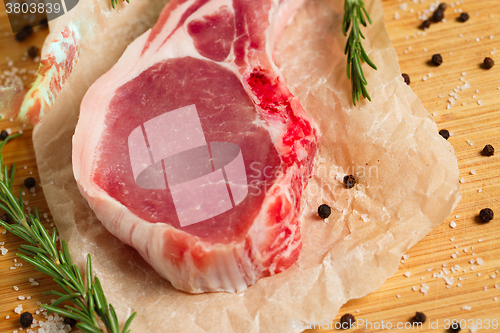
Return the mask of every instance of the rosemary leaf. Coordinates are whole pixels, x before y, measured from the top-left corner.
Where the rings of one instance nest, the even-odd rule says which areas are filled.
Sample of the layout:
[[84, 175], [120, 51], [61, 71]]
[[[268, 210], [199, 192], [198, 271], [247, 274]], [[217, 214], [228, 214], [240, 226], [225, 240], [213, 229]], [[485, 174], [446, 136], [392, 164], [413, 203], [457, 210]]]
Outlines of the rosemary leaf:
[[102, 331], [94, 327], [95, 326], [88, 325], [84, 323], [79, 323], [75, 326], [86, 333], [102, 333]]
[[108, 312], [108, 316], [111, 328], [112, 333], [119, 333], [119, 326], [117, 318], [116, 313], [112, 305], [110, 303], [109, 307], [110, 311]]
[[65, 301], [81, 296], [81, 294], [77, 293], [71, 293], [73, 294], [69, 294], [61, 296], [61, 297], [51, 304], [51, 306], [55, 307], [60, 304], [64, 302]]
[[137, 313], [135, 311], [128, 319], [125, 324], [122, 330], [122, 333], [128, 333], [131, 331], [129, 330], [128, 329], [132, 321], [135, 317]]

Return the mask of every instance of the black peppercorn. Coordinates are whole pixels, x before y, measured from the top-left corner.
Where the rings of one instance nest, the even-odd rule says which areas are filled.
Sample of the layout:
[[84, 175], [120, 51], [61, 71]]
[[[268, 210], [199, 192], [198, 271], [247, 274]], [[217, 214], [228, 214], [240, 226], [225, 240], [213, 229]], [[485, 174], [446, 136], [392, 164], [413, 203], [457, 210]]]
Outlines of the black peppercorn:
[[42, 29], [47, 29], [48, 27], [48, 22], [46, 18], [44, 18], [39, 21], [39, 25], [40, 25]]
[[318, 215], [322, 218], [328, 218], [331, 214], [331, 209], [328, 205], [324, 204], [323, 204], [318, 207]]
[[455, 321], [451, 324], [451, 325], [449, 329], [449, 332], [452, 333], [457, 333], [461, 331], [461, 328], [459, 323]]
[[355, 322], [355, 317], [351, 314], [347, 313], [342, 316], [340, 320], [341, 326], [344, 329], [348, 329], [354, 326]]
[[494, 66], [494, 62], [492, 58], [487, 57], [484, 59], [483, 66], [486, 69], [490, 69]]
[[343, 182], [346, 188], [349, 189], [355, 186], [356, 182], [356, 181], [353, 175], [347, 175], [343, 177]]
[[406, 84], [409, 85], [410, 85], [410, 78], [408, 74], [403, 73], [402, 76], [403, 77]]
[[76, 320], [72, 318], [68, 317], [65, 317], [64, 320], [64, 324], [66, 325], [70, 325], [68, 326], [74, 327], [76, 323]]
[[440, 3], [438, 9], [441, 9], [439, 10], [445, 11], [447, 7], [447, 4], [445, 3]]
[[479, 214], [479, 218], [481, 222], [486, 223], [490, 221], [494, 218], [494, 214], [492, 210], [489, 208], [485, 208], [481, 210]]
[[422, 22], [421, 27], [423, 29], [428, 29], [430, 26], [431, 25], [431, 21], [430, 20], [426, 20]]
[[443, 20], [444, 18], [444, 11], [440, 9], [436, 9], [433, 14], [432, 19], [435, 22], [439, 22]]
[[29, 189], [35, 186], [36, 185], [36, 181], [33, 177], [29, 177], [24, 180], [24, 185]]
[[2, 141], [6, 139], [9, 135], [7, 131], [3, 130], [0, 133], [0, 140], [2, 140]]
[[27, 51], [28, 55], [30, 58], [34, 58], [38, 55], [39, 51], [39, 49], [35, 46], [30, 46]]
[[0, 215], [0, 220], [5, 221], [3, 222], [9, 223], [9, 217], [6, 213], [2, 213], [4, 214]]
[[29, 312], [25, 312], [21, 314], [20, 318], [20, 322], [23, 328], [28, 328], [33, 322], [33, 317], [31, 313]]
[[450, 136], [450, 134], [448, 130], [444, 129], [443, 129], [439, 131], [439, 133], [444, 139], [448, 140], [448, 139]]
[[488, 144], [486, 145], [485, 146], [482, 151], [482, 154], [486, 156], [493, 156], [494, 154], [494, 147], [492, 145]]
[[15, 38], [18, 42], [22, 42], [23, 41], [33, 33], [33, 30], [31, 26], [29, 25], [27, 25], [23, 27], [22, 30], [16, 33]]
[[425, 314], [421, 312], [416, 312], [415, 316], [413, 318], [412, 316], [411, 322], [416, 323], [424, 323], [426, 320], [427, 319]]
[[29, 35], [24, 31], [20, 31], [16, 33], [15, 37], [16, 41], [21, 42], [25, 40]]
[[469, 18], [469, 14], [467, 13], [461, 13], [459, 17], [459, 21], [462, 22], [466, 22]]
[[443, 61], [441, 55], [439, 54], [434, 54], [431, 59], [432, 63], [436, 66], [440, 66], [441, 65]]

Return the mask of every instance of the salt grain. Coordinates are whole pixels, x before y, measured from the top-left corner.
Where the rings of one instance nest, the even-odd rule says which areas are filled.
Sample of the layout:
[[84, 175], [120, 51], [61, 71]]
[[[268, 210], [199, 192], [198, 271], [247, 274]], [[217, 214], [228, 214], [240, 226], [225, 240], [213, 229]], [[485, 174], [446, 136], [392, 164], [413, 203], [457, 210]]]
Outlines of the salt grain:
[[484, 263], [485, 262], [481, 259], [483, 258], [477, 258], [476, 261], [478, 265], [483, 265]]
[[457, 227], [456, 226], [456, 223], [453, 221], [450, 222], [450, 227], [453, 228]]
[[462, 310], [466, 310], [469, 311], [473, 308], [470, 306], [464, 306], [463, 305]]
[[403, 274], [407, 277], [410, 277], [411, 275], [411, 273], [409, 272], [407, 272]]
[[475, 170], [471, 170], [470, 172], [472, 175], [476, 175], [476, 171]]

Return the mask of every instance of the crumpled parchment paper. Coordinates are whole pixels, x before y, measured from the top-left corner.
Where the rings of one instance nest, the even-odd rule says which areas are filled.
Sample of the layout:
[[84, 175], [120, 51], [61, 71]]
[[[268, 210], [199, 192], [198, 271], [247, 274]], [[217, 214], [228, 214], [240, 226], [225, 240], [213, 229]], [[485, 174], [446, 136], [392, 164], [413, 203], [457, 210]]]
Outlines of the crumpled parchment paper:
[[[134, 311], [139, 312], [132, 326], [132, 332], [300, 332], [292, 326], [291, 321], [319, 321], [333, 318], [341, 306], [350, 299], [361, 297], [375, 290], [396, 271], [403, 253], [446, 219], [459, 200], [458, 167], [452, 146], [439, 136], [437, 127], [410, 88], [401, 77], [396, 55], [385, 28], [381, 0], [364, 0], [374, 22], [366, 31], [367, 40], [364, 44], [371, 58], [378, 67], [377, 72], [365, 67], [372, 102], [361, 101], [356, 108], [352, 105], [350, 83], [346, 77], [343, 51], [345, 40], [341, 33], [343, 0], [309, 0], [279, 38], [274, 56], [285, 77], [289, 87], [318, 125], [322, 134], [316, 172], [303, 195], [301, 223], [303, 239], [303, 249], [298, 262], [285, 272], [259, 281], [241, 294], [216, 293], [191, 295], [176, 290], [153, 271], [133, 249], [123, 244], [104, 229], [78, 191], [71, 169], [71, 142], [82, 96], [94, 80], [111, 66], [131, 39], [145, 30], [141, 25], [136, 29], [125, 28], [140, 14], [142, 22], [153, 24], [155, 13], [148, 11], [140, 1], [131, 1], [131, 5], [122, 11], [123, 17], [115, 15], [107, 30], [96, 36], [92, 46], [82, 50], [81, 58], [50, 112], [35, 129], [33, 136], [39, 171], [47, 201], [62, 238], [67, 240], [74, 260], [82, 267], [87, 253], [91, 253], [94, 267], [109, 300], [117, 310], [118, 316], [123, 320]], [[327, 224], [316, 215], [317, 206], [327, 202], [333, 209]], [[355, 174], [359, 183], [349, 191], [340, 183], [344, 174]]]

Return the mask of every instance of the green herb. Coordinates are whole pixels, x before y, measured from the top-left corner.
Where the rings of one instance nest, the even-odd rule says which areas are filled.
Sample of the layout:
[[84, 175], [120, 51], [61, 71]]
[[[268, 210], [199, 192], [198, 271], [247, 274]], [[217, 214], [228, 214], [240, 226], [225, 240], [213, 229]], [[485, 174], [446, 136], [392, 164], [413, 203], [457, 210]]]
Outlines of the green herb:
[[[40, 221], [38, 210], [34, 207], [34, 214], [25, 215], [21, 188], [17, 198], [13, 195], [12, 187], [16, 169], [14, 164], [9, 174], [7, 166], [4, 166], [1, 151], [8, 141], [21, 135], [16, 134], [6, 138], [0, 145], [0, 207], [16, 223], [10, 224], [0, 220], [0, 225], [13, 234], [25, 240], [29, 244], [23, 244], [19, 250], [18, 256], [30, 263], [39, 271], [51, 276], [64, 292], [53, 290], [45, 294], [55, 295], [59, 297], [52, 305], [41, 305], [50, 312], [54, 312], [77, 321], [76, 327], [87, 333], [130, 333], [129, 327], [136, 313], [131, 314], [120, 332], [117, 316], [113, 307], [107, 301], [98, 278], [92, 275], [91, 255], [87, 255], [87, 260], [85, 276], [81, 274], [79, 269], [73, 262], [65, 241], [60, 242], [62, 247], [58, 250], [58, 240], [57, 231], [54, 227], [50, 235]], [[73, 306], [66, 305], [62, 308], [57, 306], [66, 301], [71, 302]]]
[[[115, 8], [115, 4], [118, 4], [118, 0], [111, 0], [112, 7]], [[129, 2], [129, 0], [123, 0], [126, 1], [128, 4]]]
[[361, 42], [361, 38], [365, 39], [365, 38], [360, 29], [360, 22], [363, 26], [367, 26], [366, 22], [372, 23], [371, 19], [365, 8], [362, 0], [345, 0], [343, 24], [342, 28], [344, 36], [347, 36], [347, 33], [351, 27], [345, 49], [345, 53], [347, 56], [347, 77], [351, 79], [352, 89], [352, 95], [354, 106], [358, 100], [359, 102], [359, 96], [361, 95], [371, 101], [371, 99], [365, 87], [368, 84], [363, 72], [361, 64], [365, 62], [371, 67], [376, 70], [377, 68], [369, 58]]

